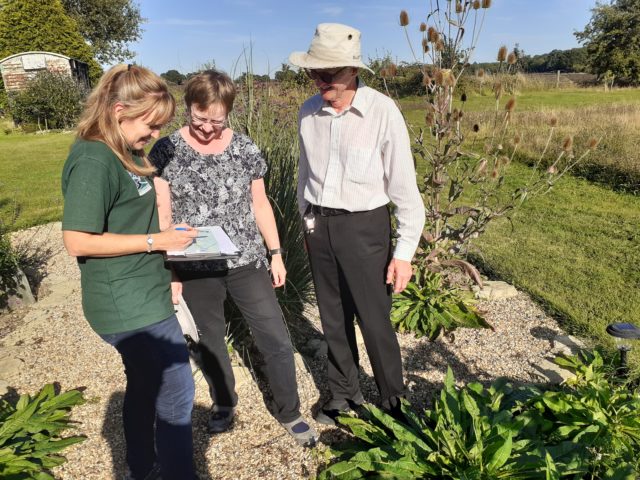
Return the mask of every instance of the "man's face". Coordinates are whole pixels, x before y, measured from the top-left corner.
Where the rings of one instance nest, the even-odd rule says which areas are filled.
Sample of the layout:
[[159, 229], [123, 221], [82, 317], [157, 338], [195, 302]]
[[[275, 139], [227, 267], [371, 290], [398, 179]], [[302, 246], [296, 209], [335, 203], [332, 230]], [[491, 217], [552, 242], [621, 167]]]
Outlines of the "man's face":
[[306, 71], [308, 75], [315, 83], [323, 99], [327, 102], [332, 103], [340, 100], [345, 96], [345, 91], [349, 89], [354, 90], [356, 86], [356, 80], [358, 69], [354, 67], [339, 67], [330, 69], [310, 69]]

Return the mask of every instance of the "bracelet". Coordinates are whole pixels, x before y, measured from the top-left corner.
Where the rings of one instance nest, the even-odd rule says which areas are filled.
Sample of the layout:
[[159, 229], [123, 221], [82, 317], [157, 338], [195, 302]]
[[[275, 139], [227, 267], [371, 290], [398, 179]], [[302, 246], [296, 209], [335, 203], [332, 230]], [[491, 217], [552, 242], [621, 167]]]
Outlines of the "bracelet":
[[285, 253], [286, 252], [285, 249], [281, 248], [276, 248], [274, 249], [270, 249], [269, 251], [269, 255], [271, 256], [280, 254], [281, 255]]

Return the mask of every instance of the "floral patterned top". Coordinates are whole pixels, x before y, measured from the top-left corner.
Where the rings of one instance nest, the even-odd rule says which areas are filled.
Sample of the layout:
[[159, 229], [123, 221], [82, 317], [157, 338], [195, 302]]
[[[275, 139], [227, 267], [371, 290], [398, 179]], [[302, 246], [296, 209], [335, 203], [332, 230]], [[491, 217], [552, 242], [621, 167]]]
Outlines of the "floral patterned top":
[[151, 150], [149, 157], [159, 176], [170, 183], [173, 221], [179, 223], [185, 222], [194, 227], [220, 225], [242, 253], [238, 259], [190, 262], [176, 262], [175, 267], [180, 270], [216, 271], [234, 268], [254, 263], [257, 268], [263, 265], [268, 266], [263, 238], [258, 229], [252, 206], [251, 185], [253, 180], [263, 178], [268, 168], [257, 146], [247, 136], [234, 132], [229, 146], [220, 154], [201, 154], [191, 147], [177, 130], [172, 134], [159, 140]]

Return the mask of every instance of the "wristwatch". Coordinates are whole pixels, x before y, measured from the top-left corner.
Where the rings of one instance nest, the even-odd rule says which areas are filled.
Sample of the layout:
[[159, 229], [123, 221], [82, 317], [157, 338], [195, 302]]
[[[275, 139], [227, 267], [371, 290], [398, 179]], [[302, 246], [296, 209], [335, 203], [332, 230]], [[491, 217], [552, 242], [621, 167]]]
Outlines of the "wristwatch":
[[147, 253], [151, 253], [153, 249], [153, 245], [154, 241], [150, 233], [147, 237], [146, 241], [147, 245]]
[[271, 256], [279, 254], [281, 255], [285, 253], [286, 252], [285, 249], [281, 248], [276, 248], [274, 249], [270, 249], [269, 251], [269, 255]]

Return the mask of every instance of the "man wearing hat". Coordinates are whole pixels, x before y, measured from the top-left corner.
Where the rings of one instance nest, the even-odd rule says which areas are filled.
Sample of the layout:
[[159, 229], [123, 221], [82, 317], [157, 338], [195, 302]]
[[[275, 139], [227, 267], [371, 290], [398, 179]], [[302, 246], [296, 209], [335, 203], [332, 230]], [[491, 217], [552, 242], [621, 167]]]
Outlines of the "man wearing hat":
[[[413, 274], [411, 264], [424, 224], [424, 205], [417, 187], [409, 137], [403, 117], [392, 99], [366, 86], [358, 77], [359, 68], [370, 70], [361, 60], [359, 31], [346, 25], [325, 23], [318, 25], [308, 52], [294, 52], [289, 56], [290, 63], [304, 69], [320, 91], [304, 103], [299, 114], [300, 154], [298, 200], [305, 227], [305, 234], [324, 335], [328, 345], [328, 381], [332, 396], [315, 418], [320, 423], [335, 424], [336, 415], [364, 403], [358, 380], [359, 362], [353, 317], [358, 320], [379, 392], [382, 407], [396, 416], [400, 415], [399, 400], [404, 394], [401, 356], [397, 339], [390, 321], [391, 292], [402, 292]], [[397, 220], [397, 238], [395, 246], [391, 245], [390, 201]]]

